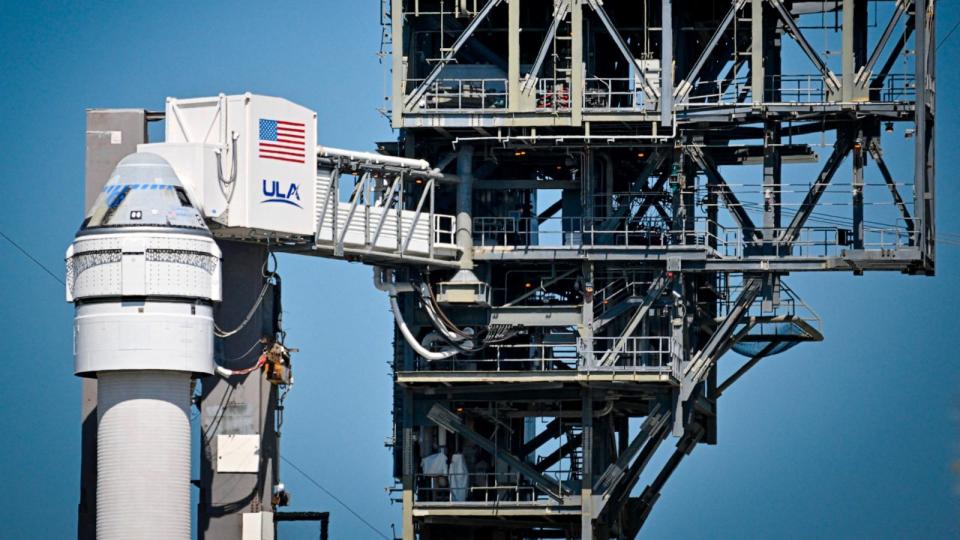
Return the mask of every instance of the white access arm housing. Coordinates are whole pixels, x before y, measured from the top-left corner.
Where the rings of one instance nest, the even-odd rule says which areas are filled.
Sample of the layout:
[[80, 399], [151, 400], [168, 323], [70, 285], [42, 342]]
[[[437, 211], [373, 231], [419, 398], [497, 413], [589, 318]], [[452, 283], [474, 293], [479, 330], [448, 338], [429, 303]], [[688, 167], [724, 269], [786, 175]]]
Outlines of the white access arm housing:
[[315, 233], [316, 126], [316, 113], [283, 98], [248, 94], [187, 99], [167, 98], [165, 143], [139, 145], [139, 150], [157, 154], [169, 161], [207, 219], [223, 227], [240, 230], [240, 234], [258, 232], [309, 236]]

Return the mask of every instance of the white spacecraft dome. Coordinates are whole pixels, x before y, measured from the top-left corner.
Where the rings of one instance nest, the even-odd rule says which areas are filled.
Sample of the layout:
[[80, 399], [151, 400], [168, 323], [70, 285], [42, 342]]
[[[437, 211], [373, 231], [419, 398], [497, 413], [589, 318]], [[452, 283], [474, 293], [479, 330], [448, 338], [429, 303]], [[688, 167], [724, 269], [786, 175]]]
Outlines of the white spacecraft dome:
[[118, 232], [117, 228], [133, 228], [140, 230], [145, 227], [177, 228], [209, 233], [201, 214], [191, 201], [189, 195], [170, 164], [164, 158], [152, 153], [138, 152], [128, 156], [119, 162], [83, 222], [78, 235], [97, 232]]

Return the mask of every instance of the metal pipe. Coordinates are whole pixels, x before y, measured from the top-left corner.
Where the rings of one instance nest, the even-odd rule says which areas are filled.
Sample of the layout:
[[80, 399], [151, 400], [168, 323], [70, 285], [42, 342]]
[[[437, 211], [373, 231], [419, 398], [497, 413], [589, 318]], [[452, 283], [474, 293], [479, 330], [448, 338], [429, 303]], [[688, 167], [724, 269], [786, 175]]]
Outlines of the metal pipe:
[[457, 246], [461, 249], [460, 266], [461, 270], [473, 271], [472, 203], [473, 193], [473, 180], [472, 163], [474, 150], [472, 145], [463, 145], [458, 150], [457, 173], [460, 181], [457, 185], [457, 196], [456, 203], [457, 217], [455, 239]]
[[418, 354], [429, 361], [447, 359], [459, 353], [456, 349], [448, 349], [438, 352], [432, 352], [422, 346], [406, 325], [397, 300], [398, 291], [402, 288], [406, 292], [410, 292], [414, 289], [409, 283], [395, 284], [388, 278], [385, 279], [384, 274], [389, 271], [375, 266], [373, 279], [375, 288], [389, 294], [391, 307], [395, 322], [401, 334], [410, 347]]
[[356, 161], [363, 161], [378, 164], [390, 165], [424, 171], [430, 171], [430, 164], [426, 160], [406, 158], [384, 155], [376, 153], [350, 150], [318, 145], [316, 149], [318, 157], [334, 158], [338, 157]]

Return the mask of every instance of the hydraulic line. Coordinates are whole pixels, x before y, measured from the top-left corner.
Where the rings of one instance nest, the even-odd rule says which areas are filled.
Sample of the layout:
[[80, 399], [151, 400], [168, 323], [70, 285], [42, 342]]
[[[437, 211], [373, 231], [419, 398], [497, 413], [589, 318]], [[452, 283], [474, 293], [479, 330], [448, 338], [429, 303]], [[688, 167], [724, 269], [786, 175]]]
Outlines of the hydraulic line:
[[428, 351], [415, 337], [405, 323], [397, 298], [399, 286], [408, 291], [412, 291], [410, 284], [395, 284], [390, 281], [391, 277], [384, 279], [383, 273], [392, 272], [379, 267], [374, 267], [374, 284], [376, 288], [389, 294], [391, 307], [397, 327], [407, 343], [418, 354], [429, 361], [447, 359], [459, 353], [457, 349], [448, 349], [438, 352]]

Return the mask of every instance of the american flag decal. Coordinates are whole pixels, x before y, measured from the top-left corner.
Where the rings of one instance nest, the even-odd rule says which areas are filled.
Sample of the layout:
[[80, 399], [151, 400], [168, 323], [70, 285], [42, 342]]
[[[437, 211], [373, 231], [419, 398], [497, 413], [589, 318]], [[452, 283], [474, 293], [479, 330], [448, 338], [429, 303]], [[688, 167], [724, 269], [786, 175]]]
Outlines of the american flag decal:
[[305, 163], [306, 149], [305, 124], [301, 123], [266, 119], [259, 119], [259, 157], [265, 159], [271, 159], [301, 164]]

